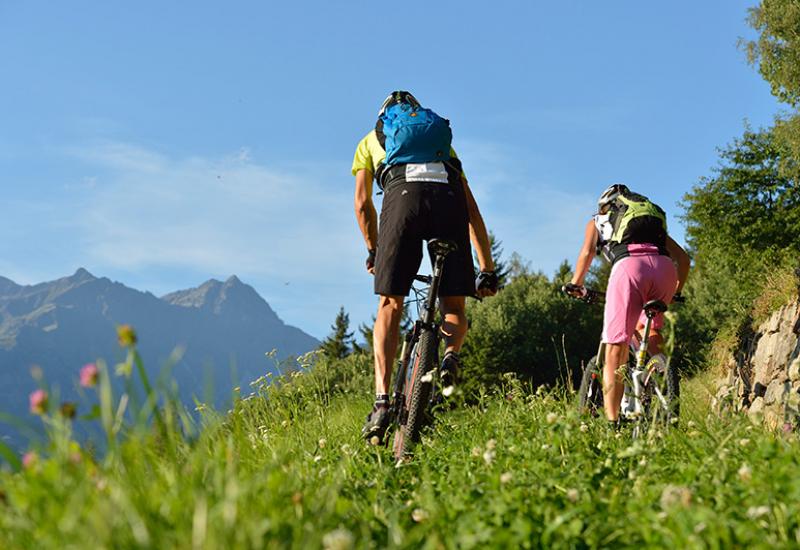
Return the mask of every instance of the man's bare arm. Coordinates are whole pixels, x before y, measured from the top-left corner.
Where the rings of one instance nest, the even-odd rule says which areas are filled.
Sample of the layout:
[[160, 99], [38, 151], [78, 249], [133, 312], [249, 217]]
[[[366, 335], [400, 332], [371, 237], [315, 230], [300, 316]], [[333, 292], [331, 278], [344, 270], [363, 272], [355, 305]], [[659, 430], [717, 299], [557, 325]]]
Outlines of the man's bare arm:
[[486, 272], [490, 272], [494, 271], [495, 267], [493, 259], [491, 255], [491, 243], [483, 219], [473, 195], [472, 194], [466, 179], [462, 177], [462, 182], [465, 195], [469, 219], [469, 225], [470, 239], [474, 248], [475, 248], [480, 270]]
[[[356, 178], [354, 204], [355, 212], [358, 224], [364, 238], [366, 246], [368, 250], [375, 250], [377, 243], [377, 215], [376, 210], [372, 201], [372, 173], [365, 169], [361, 169], [356, 174]], [[374, 269], [368, 268], [371, 273]]]

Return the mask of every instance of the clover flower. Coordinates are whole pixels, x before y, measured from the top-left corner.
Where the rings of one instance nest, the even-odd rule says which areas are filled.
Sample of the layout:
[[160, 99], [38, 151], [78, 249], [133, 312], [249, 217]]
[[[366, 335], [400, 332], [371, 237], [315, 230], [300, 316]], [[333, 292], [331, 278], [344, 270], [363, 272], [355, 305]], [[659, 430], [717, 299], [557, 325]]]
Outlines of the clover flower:
[[117, 333], [119, 345], [124, 348], [129, 348], [135, 346], [137, 342], [137, 336], [135, 331], [132, 326], [126, 324], [120, 325], [117, 329]]
[[99, 375], [99, 371], [96, 365], [92, 363], [85, 365], [80, 371], [79, 378], [80, 376], [80, 385], [83, 387], [94, 387], [98, 382]]
[[324, 535], [322, 542], [324, 550], [347, 550], [353, 547], [354, 543], [354, 537], [352, 533], [346, 529], [341, 527]]
[[414, 522], [420, 523], [428, 519], [430, 514], [425, 510], [421, 508], [417, 508], [412, 511], [411, 515]]
[[63, 402], [59, 410], [62, 417], [69, 419], [74, 419], [76, 415], [77, 411], [77, 407], [75, 403], [71, 402]]
[[42, 389], [38, 389], [30, 394], [29, 399], [30, 410], [32, 414], [42, 415], [46, 413], [48, 406], [48, 395], [46, 391]]
[[39, 461], [39, 455], [34, 451], [29, 451], [23, 455], [22, 464], [25, 469], [31, 469], [37, 465]]
[[739, 469], [737, 473], [740, 479], [745, 482], [749, 482], [752, 477], [752, 469], [747, 464], [743, 464]]

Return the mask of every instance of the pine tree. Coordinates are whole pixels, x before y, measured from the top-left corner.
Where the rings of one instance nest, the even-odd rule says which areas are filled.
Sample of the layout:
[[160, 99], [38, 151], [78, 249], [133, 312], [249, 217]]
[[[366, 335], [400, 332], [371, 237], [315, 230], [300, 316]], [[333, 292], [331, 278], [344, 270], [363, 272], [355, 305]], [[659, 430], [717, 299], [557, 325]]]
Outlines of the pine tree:
[[341, 359], [347, 356], [352, 352], [354, 345], [353, 332], [348, 332], [349, 328], [349, 314], [346, 314], [343, 305], [340, 309], [332, 326], [332, 333], [321, 344], [320, 349], [328, 356], [332, 358]]
[[[488, 233], [490, 244], [490, 253], [495, 265], [495, 273], [498, 279], [498, 286], [501, 287], [505, 286], [508, 281], [509, 270], [507, 264], [502, 258], [503, 252], [502, 245], [502, 241], [498, 240], [493, 232], [490, 230]], [[476, 253], [475, 258], [476, 265], [477, 267], [478, 262]], [[476, 267], [476, 272], [481, 270]]]

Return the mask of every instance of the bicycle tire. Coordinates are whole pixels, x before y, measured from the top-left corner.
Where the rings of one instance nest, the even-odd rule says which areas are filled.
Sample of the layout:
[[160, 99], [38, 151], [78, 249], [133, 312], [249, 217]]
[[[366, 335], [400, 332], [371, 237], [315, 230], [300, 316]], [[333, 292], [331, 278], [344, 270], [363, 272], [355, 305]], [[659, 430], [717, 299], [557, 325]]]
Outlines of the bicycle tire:
[[[419, 351], [409, 381], [406, 386], [406, 400], [408, 412], [406, 422], [397, 430], [394, 445], [395, 459], [400, 460], [409, 456], [415, 444], [419, 442], [421, 432], [431, 421], [427, 410], [431, 399], [438, 356], [438, 341], [434, 333], [430, 330], [424, 330], [417, 345]], [[424, 376], [429, 373], [433, 376]]]
[[[651, 387], [646, 390], [649, 396], [645, 418], [652, 419], [654, 424], [669, 426], [674, 419], [678, 418], [680, 410], [679, 395], [680, 397], [679, 375], [677, 369], [672, 364], [667, 363], [663, 376], [654, 377], [650, 382]], [[666, 402], [666, 409], [658, 400], [652, 387], [653, 384], [657, 384], [660, 391]]]
[[667, 367], [666, 380], [667, 398], [670, 409], [671, 418], [678, 418], [680, 415], [680, 376], [677, 367], [670, 361]]
[[584, 369], [578, 394], [579, 400], [579, 411], [582, 413], [588, 413], [595, 417], [603, 411], [602, 373], [599, 373], [597, 367], [597, 356], [593, 356], [587, 363]]

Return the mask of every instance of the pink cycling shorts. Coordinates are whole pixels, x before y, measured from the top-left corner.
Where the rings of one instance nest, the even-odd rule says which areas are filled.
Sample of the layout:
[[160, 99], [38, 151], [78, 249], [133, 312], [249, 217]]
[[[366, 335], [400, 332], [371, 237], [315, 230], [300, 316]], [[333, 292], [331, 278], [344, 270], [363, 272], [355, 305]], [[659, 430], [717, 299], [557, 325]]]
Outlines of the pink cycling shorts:
[[[630, 341], [638, 323], [644, 324], [646, 317], [642, 309], [645, 303], [652, 300], [662, 300], [669, 305], [676, 290], [677, 280], [676, 268], [670, 257], [658, 254], [657, 249], [647, 245], [629, 245], [631, 255], [616, 262], [612, 269], [607, 289], [602, 340], [606, 343], [625, 343]], [[660, 329], [663, 325], [663, 314], [654, 317], [652, 329]]]

